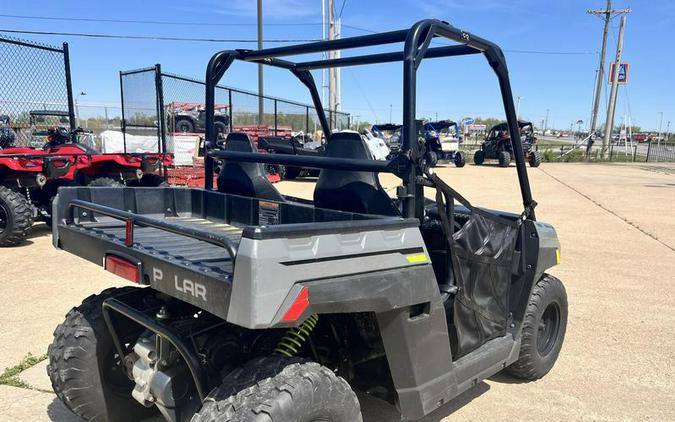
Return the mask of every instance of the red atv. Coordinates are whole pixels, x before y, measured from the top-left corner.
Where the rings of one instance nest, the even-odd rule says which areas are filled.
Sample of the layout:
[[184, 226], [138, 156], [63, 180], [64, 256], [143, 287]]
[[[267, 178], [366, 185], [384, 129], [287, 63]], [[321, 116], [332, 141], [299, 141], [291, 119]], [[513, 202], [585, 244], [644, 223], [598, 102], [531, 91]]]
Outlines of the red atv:
[[46, 133], [47, 141], [43, 149], [23, 147], [13, 147], [13, 132], [7, 127], [2, 127], [0, 134], [0, 247], [17, 245], [24, 240], [30, 227], [37, 218], [51, 224], [51, 202], [60, 186], [120, 186], [124, 184], [131, 186], [167, 186], [165, 179], [155, 172], [162, 166], [170, 166], [173, 161], [172, 155], [155, 153], [143, 154], [102, 154], [86, 142], [81, 142], [81, 138], [91, 137], [91, 134], [81, 129], [70, 131], [64, 128], [50, 128]]

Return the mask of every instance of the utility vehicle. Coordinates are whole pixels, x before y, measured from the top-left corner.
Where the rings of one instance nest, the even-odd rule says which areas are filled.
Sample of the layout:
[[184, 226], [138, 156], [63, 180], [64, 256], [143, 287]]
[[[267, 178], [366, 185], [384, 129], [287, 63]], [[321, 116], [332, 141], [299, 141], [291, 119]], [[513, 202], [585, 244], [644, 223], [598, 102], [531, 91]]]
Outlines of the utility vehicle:
[[[206, 189], [146, 188], [62, 188], [54, 205], [54, 246], [98, 264], [138, 286], [108, 289], [72, 309], [57, 329], [50, 349], [48, 371], [55, 393], [71, 410], [86, 419], [137, 420], [158, 411], [169, 421], [314, 421], [353, 422], [363, 420], [355, 389], [396, 404], [403, 420], [420, 419], [487, 377], [504, 370], [528, 381], [542, 377], [553, 367], [564, 338], [567, 315], [566, 295], [561, 281], [545, 272], [560, 261], [560, 246], [553, 226], [536, 221], [504, 55], [496, 44], [437, 20], [423, 20], [404, 30], [260, 50], [227, 50], [213, 55], [206, 72]], [[482, 53], [497, 75], [512, 140], [524, 208], [522, 215], [476, 208], [439, 178], [425, 161], [422, 127], [415, 124], [416, 71], [424, 59]], [[257, 153], [247, 134], [229, 133], [224, 150], [215, 150], [214, 103], [216, 85], [235, 59], [290, 70], [308, 89], [328, 141], [323, 157]], [[403, 63], [403, 140], [400, 153], [390, 160], [372, 160], [359, 133], [330, 131], [311, 69], [398, 61]], [[281, 195], [265, 178], [261, 163], [321, 168], [312, 202]], [[404, 42], [403, 51], [297, 62], [281, 58]], [[378, 183], [377, 173], [392, 173], [403, 181], [393, 200]], [[214, 191], [211, 176], [215, 159], [225, 160]], [[430, 47], [436, 35], [458, 43], [452, 46]], [[424, 199], [423, 188], [436, 189], [435, 202]]]
[[439, 163], [446, 163], [452, 161], [458, 167], [463, 167], [465, 164], [465, 158], [463, 153], [459, 150], [459, 146], [461, 139], [457, 123], [449, 120], [441, 120], [443, 121], [430, 122], [424, 123], [424, 134], [427, 153], [427, 160], [430, 166], [434, 167]]
[[90, 139], [92, 134], [80, 128], [70, 131], [63, 127], [52, 127], [38, 133], [43, 140], [42, 148], [22, 147], [13, 147], [0, 149], [0, 246], [14, 246], [20, 244], [26, 237], [34, 221], [43, 220], [51, 224], [52, 200], [61, 186], [120, 186], [124, 184], [131, 186], [158, 186], [166, 184], [163, 177], [155, 172], [162, 166], [169, 166], [172, 162], [172, 157], [167, 154], [104, 154], [91, 147], [92, 143], [81, 142], [82, 139]]
[[398, 124], [388, 123], [382, 124], [376, 124], [371, 127], [370, 131], [373, 136], [383, 139], [386, 143], [392, 153], [397, 153], [400, 149], [400, 133], [402, 125]]
[[[474, 163], [477, 165], [482, 165], [486, 159], [497, 159], [500, 167], [508, 167], [516, 153], [513, 147], [512, 138], [507, 121], [496, 125], [491, 128], [485, 140], [481, 145], [481, 148], [474, 153]], [[521, 137], [522, 151], [527, 161], [531, 167], [538, 167], [541, 163], [541, 156], [534, 148], [537, 139], [534, 134], [532, 123], [524, 120], [518, 120], [518, 126]]]
[[[167, 107], [167, 114], [169, 119], [173, 121], [175, 132], [189, 133], [204, 132], [205, 114], [205, 107], [203, 103], [177, 102], [172, 102]], [[215, 125], [218, 132], [224, 134], [229, 132], [230, 115], [228, 106], [224, 104], [217, 104], [215, 107]]]

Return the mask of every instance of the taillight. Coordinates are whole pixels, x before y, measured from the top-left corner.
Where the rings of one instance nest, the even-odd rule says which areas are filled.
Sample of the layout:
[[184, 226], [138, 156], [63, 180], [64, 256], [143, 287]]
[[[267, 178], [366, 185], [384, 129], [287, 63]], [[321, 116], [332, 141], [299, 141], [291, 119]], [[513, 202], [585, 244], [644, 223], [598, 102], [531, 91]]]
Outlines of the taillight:
[[105, 269], [110, 272], [118, 276], [135, 283], [140, 283], [141, 277], [139, 266], [123, 258], [112, 255], [106, 255], [105, 260]]
[[306, 287], [303, 287], [291, 306], [288, 310], [284, 315], [282, 319], [283, 322], [295, 321], [299, 318], [310, 304], [308, 290]]

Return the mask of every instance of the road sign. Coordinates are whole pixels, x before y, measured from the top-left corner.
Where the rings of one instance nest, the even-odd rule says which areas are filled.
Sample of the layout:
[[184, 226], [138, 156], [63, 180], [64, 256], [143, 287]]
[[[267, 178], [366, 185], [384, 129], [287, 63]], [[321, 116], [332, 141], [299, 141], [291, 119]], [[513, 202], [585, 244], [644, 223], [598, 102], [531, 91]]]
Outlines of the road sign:
[[[620, 62], [619, 65], [618, 84], [628, 84], [628, 76], [630, 64], [626, 62]], [[608, 84], [612, 84], [613, 80], [615, 67], [616, 63], [612, 61], [610, 65], [610, 70], [608, 78]]]

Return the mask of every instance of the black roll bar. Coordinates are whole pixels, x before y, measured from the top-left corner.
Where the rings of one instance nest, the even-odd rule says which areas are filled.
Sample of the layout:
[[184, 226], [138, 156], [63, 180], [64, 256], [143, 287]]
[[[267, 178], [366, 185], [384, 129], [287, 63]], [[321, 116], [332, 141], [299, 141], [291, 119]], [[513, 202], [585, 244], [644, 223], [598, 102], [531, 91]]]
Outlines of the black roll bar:
[[[332, 40], [258, 50], [234, 50], [217, 52], [209, 62], [206, 75], [206, 122], [207, 140], [205, 144], [205, 155], [206, 189], [213, 189], [213, 156], [225, 157], [209, 151], [216, 146], [216, 134], [214, 124], [214, 107], [215, 87], [227, 69], [235, 59], [283, 68], [291, 71], [309, 90], [326, 138], [330, 143], [330, 131], [316, 87], [309, 70], [346, 66], [350, 66], [398, 61], [403, 62], [403, 120], [401, 153], [410, 160], [413, 171], [396, 173], [403, 181], [404, 189], [398, 191], [403, 203], [403, 217], [423, 219], [423, 186], [416, 181], [424, 175], [419, 156], [418, 129], [416, 122], [416, 73], [423, 59], [482, 53], [485, 57], [497, 76], [514, 151], [517, 171], [525, 213], [531, 219], [535, 219], [534, 209], [535, 203], [532, 198], [515, 111], [505, 58], [502, 51], [496, 44], [439, 20], [427, 19], [415, 23], [410, 29]], [[279, 57], [392, 44], [404, 42], [403, 52], [393, 52], [295, 63]], [[304, 157], [297, 160], [297, 165], [322, 168], [332, 168], [326, 159]], [[431, 41], [436, 37], [441, 37], [459, 43], [453, 46], [430, 48]], [[253, 159], [248, 156], [230, 156], [230, 159]], [[260, 155], [257, 159], [266, 160]]]

